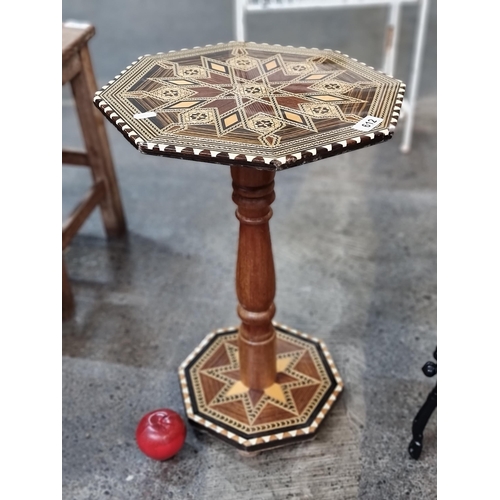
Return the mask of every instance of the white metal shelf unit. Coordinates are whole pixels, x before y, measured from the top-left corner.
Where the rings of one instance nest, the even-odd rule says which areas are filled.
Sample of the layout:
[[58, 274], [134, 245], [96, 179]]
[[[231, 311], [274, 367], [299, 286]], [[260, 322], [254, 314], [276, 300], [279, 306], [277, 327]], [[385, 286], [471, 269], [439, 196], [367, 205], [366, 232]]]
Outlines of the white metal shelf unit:
[[246, 41], [246, 13], [267, 11], [309, 9], [385, 6], [389, 7], [385, 33], [385, 38], [383, 62], [381, 70], [388, 75], [393, 75], [396, 57], [399, 34], [399, 26], [401, 5], [414, 3], [419, 5], [419, 12], [414, 44], [412, 61], [409, 80], [407, 88], [407, 97], [404, 102], [401, 117], [404, 121], [402, 142], [400, 148], [405, 154], [411, 150], [411, 143], [422, 62], [428, 7], [428, 0], [235, 0], [234, 30], [237, 41]]

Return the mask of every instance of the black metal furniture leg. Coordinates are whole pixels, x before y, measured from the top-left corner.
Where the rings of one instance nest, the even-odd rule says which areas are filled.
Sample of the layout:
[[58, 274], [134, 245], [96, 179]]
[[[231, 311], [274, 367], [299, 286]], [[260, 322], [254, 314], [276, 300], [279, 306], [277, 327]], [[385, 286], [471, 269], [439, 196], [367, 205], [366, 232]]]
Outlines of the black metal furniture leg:
[[417, 414], [413, 422], [412, 430], [413, 438], [410, 443], [408, 450], [412, 458], [418, 459], [422, 450], [423, 432], [428, 421], [437, 406], [437, 385], [429, 394], [426, 401]]
[[[429, 419], [437, 406], [437, 383], [433, 390], [429, 394], [425, 402], [418, 412], [413, 422], [412, 429], [412, 433], [413, 437], [409, 445], [408, 450], [411, 457], [415, 459], [419, 459], [422, 449], [423, 433]], [[428, 362], [423, 366], [422, 370], [427, 377], [431, 377], [437, 374], [437, 364], [432, 362]], [[434, 353], [434, 357], [437, 361], [437, 348]]]

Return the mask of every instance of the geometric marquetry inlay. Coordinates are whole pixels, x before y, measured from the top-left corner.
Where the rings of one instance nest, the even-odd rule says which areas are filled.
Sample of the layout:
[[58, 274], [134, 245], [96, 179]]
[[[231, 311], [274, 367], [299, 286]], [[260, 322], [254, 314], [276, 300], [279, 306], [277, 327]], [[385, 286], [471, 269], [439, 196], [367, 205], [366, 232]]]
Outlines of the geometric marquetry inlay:
[[314, 337], [275, 323], [276, 336], [276, 360], [277, 374], [275, 383], [266, 389], [257, 391], [244, 386], [240, 379], [238, 357], [237, 328], [231, 328], [210, 333], [180, 367], [179, 374], [188, 419], [195, 425], [216, 435], [244, 451], [250, 452], [283, 446], [289, 443], [313, 438], [320, 424], [342, 389], [342, 381], [325, 344]]
[[[231, 42], [144, 56], [134, 62], [96, 93], [94, 103], [134, 146], [144, 153], [217, 163], [253, 166], [267, 169], [280, 170], [391, 139], [398, 118], [405, 89], [404, 83], [336, 51], [288, 47], [248, 42]], [[366, 117], [376, 117], [376, 125], [359, 128], [358, 123]]]

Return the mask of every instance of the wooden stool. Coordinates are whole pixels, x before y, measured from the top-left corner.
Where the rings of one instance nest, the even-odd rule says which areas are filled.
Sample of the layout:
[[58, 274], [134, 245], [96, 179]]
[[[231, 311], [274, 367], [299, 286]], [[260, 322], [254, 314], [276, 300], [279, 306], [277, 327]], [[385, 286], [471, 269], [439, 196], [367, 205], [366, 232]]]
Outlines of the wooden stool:
[[[63, 225], [62, 236], [62, 246], [63, 252], [95, 207], [100, 206], [104, 226], [108, 236], [115, 237], [123, 235], [126, 231], [126, 224], [116, 177], [102, 115], [93, 107], [93, 97], [97, 87], [87, 44], [95, 33], [95, 28], [87, 23], [66, 22], [62, 26], [62, 85], [70, 82], [85, 145], [85, 151], [62, 149], [62, 163], [73, 165], [90, 167], [94, 184]], [[74, 300], [63, 255], [62, 284], [62, 306], [63, 320], [72, 317], [74, 310]]]

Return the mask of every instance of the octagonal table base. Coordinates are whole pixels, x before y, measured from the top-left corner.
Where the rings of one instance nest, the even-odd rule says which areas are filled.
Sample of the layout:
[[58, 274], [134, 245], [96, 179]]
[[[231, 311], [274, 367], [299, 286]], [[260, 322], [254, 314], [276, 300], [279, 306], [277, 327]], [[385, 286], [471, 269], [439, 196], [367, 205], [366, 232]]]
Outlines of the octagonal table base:
[[215, 436], [239, 449], [244, 454], [250, 454], [308, 440], [314, 439], [321, 423], [342, 390], [342, 381], [325, 344], [312, 336], [273, 322], [276, 333], [276, 382], [265, 389], [258, 390], [247, 387], [241, 380], [239, 360], [238, 329], [234, 327], [211, 332], [180, 366], [179, 375], [187, 416], [192, 425]]

